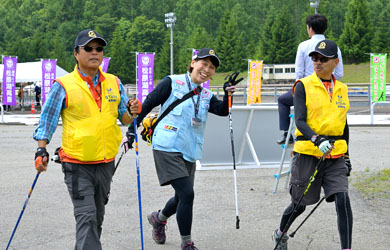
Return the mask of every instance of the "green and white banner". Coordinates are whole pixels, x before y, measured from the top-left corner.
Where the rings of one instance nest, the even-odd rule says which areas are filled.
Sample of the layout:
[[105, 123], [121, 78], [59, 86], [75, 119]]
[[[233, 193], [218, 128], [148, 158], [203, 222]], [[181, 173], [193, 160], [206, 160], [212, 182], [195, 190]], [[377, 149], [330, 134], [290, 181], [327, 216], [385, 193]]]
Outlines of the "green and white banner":
[[387, 54], [373, 54], [372, 52], [371, 57], [371, 94], [372, 92], [371, 97], [372, 102], [381, 102], [386, 101], [386, 64]]

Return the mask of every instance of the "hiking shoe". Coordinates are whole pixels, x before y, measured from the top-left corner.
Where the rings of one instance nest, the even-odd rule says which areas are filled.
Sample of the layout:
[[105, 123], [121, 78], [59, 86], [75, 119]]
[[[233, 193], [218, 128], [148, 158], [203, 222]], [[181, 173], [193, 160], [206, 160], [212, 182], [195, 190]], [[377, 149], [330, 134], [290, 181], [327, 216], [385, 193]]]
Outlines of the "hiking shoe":
[[166, 240], [165, 228], [167, 223], [166, 221], [164, 222], [160, 221], [158, 218], [159, 211], [157, 212], [152, 212], [149, 216], [148, 214], [147, 218], [149, 222], [152, 226], [153, 228], [152, 232], [153, 240], [158, 244], [164, 244]]
[[[277, 246], [276, 250], [288, 250], [287, 244], [287, 240], [289, 239], [288, 235], [284, 234], [282, 238], [279, 243], [278, 248]], [[279, 240], [281, 236], [280, 234], [279, 236], [278, 229], [276, 229], [273, 234], [273, 238], [275, 246], [276, 246], [276, 245]]]
[[[282, 145], [286, 144], [287, 134], [288, 136], [287, 132], [283, 132], [285, 133], [282, 135], [282, 139], [281, 137], [278, 141], [277, 139], [277, 144]], [[290, 135], [289, 139], [288, 144], [292, 144], [294, 143], [294, 139], [292, 135]]]
[[[280, 139], [276, 141], [277, 144], [282, 145], [286, 144], [287, 137], [287, 133], [285, 131], [284, 133]], [[291, 134], [290, 136], [290, 139], [288, 140], [288, 144], [293, 144], [294, 142], [294, 138]]]
[[184, 245], [185, 244], [181, 244], [181, 250], [197, 250], [199, 249], [195, 247], [193, 242], [188, 242]]

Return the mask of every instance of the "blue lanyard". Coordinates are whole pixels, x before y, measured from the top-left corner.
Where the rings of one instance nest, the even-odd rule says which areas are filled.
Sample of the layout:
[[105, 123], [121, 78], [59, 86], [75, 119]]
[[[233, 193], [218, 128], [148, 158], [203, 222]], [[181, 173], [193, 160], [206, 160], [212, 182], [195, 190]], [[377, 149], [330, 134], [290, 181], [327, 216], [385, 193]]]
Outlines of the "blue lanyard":
[[[195, 102], [193, 98], [193, 95], [191, 98], [194, 105], [194, 109], [195, 115], [196, 118], [199, 110], [200, 100], [200, 95], [198, 95], [197, 103], [195, 105]], [[188, 76], [186, 73], [185, 77], [186, 75], [186, 81], [190, 92], [191, 91], [192, 91], [191, 85], [189, 79], [188, 80]]]

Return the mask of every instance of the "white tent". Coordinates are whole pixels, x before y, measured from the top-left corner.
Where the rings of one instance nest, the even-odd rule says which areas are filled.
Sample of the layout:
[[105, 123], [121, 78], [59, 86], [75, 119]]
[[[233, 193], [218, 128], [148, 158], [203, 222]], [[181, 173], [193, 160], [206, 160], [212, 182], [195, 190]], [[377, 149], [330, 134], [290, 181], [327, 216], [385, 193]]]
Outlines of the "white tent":
[[[42, 81], [42, 62], [38, 61], [40, 62], [33, 62], [17, 63], [16, 72], [16, 82], [35, 82]], [[62, 68], [57, 65], [56, 68], [56, 78], [66, 75], [68, 72], [66, 71]], [[0, 82], [2, 82], [4, 64], [0, 64]]]

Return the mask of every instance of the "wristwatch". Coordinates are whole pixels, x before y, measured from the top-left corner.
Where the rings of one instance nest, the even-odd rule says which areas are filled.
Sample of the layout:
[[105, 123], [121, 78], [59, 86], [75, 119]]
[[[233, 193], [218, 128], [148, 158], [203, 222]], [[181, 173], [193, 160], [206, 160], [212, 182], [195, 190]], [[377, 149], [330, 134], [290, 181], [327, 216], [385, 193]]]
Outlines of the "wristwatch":
[[315, 144], [315, 143], [317, 139], [318, 135], [313, 135], [310, 140], [311, 140], [311, 142]]

